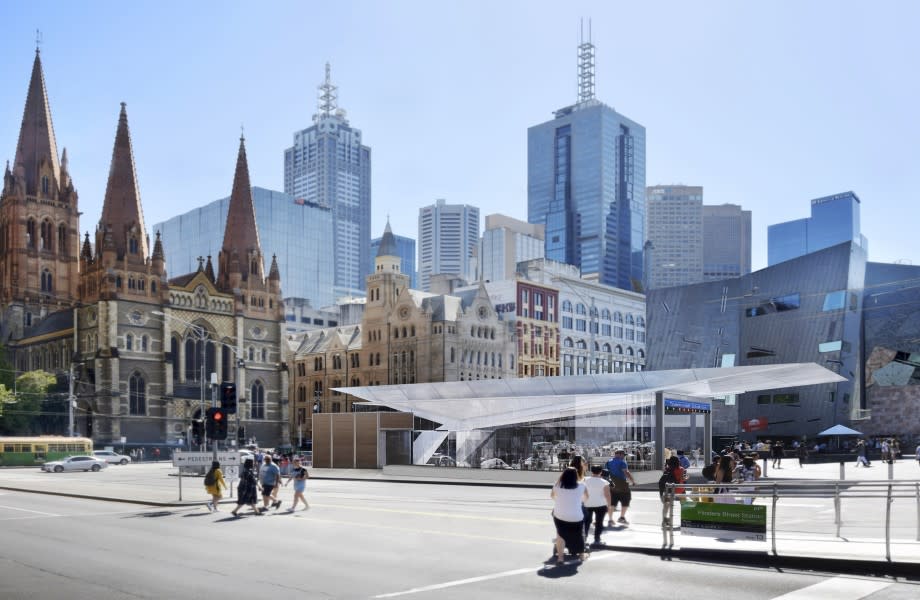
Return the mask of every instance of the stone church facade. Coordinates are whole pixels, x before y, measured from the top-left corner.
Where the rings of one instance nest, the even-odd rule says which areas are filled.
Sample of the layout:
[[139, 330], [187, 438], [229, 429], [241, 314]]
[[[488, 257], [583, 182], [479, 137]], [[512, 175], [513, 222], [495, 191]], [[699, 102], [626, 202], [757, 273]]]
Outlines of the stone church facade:
[[17, 372], [39, 369], [72, 377], [76, 403], [74, 433], [90, 437], [99, 445], [126, 445], [188, 447], [192, 420], [201, 418], [213, 399], [212, 372], [218, 382], [236, 382], [239, 399], [238, 420], [231, 421], [230, 438], [251, 439], [270, 447], [290, 441], [286, 366], [280, 353], [283, 327], [281, 281], [274, 257], [267, 275], [255, 220], [244, 140], [240, 140], [229, 211], [216, 276], [211, 257], [201, 258], [196, 272], [169, 279], [165, 270], [165, 249], [157, 235], [152, 247], [145, 228], [125, 104], [121, 105], [103, 209], [91, 243], [89, 232], [80, 244], [78, 197], [67, 169], [66, 149], [59, 160], [39, 53], [36, 51], [15, 160], [5, 171], [0, 206], [0, 336]]

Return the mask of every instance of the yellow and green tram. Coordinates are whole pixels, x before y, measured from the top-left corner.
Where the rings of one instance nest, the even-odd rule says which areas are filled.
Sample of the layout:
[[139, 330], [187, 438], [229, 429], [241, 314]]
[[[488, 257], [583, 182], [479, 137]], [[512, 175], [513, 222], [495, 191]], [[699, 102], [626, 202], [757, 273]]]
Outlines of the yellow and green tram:
[[36, 437], [0, 437], [0, 466], [33, 466], [75, 455], [92, 455], [93, 449], [92, 439], [80, 437], [48, 436], [38, 436]]

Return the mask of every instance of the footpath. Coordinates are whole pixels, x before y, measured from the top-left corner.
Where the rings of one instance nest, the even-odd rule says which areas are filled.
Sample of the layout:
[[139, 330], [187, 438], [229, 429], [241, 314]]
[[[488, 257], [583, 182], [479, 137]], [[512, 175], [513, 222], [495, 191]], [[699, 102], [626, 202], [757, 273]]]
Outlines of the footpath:
[[[800, 469], [796, 460], [785, 459], [781, 468], [775, 469], [768, 462], [766, 483], [776, 483], [779, 489], [801, 490], [816, 481], [835, 481], [844, 493], [837, 508], [833, 494], [816, 497], [798, 494], [779, 498], [774, 514], [772, 498], [758, 498], [754, 505], [765, 505], [767, 516], [766, 541], [693, 536], [681, 533], [680, 507], [674, 506], [673, 544], [662, 527], [656, 472], [637, 472], [629, 526], [608, 527], [603, 537], [606, 550], [645, 553], [688, 560], [754, 564], [766, 567], [808, 569], [917, 577], [920, 572], [920, 463], [905, 457], [891, 466], [875, 460], [870, 468], [856, 467], [852, 461], [844, 465], [842, 476], [839, 463], [807, 464]], [[99, 473], [45, 473], [36, 468], [0, 468], [0, 489], [160, 507], [203, 506], [201, 476], [177, 476], [177, 469], [165, 461], [110, 467]], [[559, 473], [447, 469], [420, 466], [378, 469], [311, 469], [312, 481], [350, 481], [440, 485], [486, 486], [547, 490], [555, 481]], [[900, 489], [909, 491], [889, 502], [884, 492], [887, 481], [900, 481]], [[698, 468], [691, 468], [691, 482], [700, 480]], [[373, 494], [373, 485], [366, 486], [367, 493]], [[874, 483], [864, 494], [860, 489]]]

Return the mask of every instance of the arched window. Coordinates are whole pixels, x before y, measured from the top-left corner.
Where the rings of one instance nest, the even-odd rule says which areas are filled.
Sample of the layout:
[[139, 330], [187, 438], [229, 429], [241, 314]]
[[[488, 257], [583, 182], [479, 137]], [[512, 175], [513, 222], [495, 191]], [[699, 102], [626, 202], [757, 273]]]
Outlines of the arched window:
[[587, 313], [585, 305], [579, 302], [576, 306], [576, 313], [580, 315], [584, 315]]
[[134, 254], [138, 254], [139, 248], [138, 239], [134, 236], [129, 237], [129, 253]]
[[576, 348], [583, 350], [587, 349], [587, 346], [584, 340], [578, 340], [576, 344]]
[[611, 319], [611, 313], [609, 309], [605, 308], [601, 310], [601, 317], [603, 320], [610, 321]]
[[140, 350], [143, 352], [147, 352], [148, 351], [149, 343], [149, 339], [147, 335], [143, 335], [141, 338], [141, 346]]
[[640, 316], [636, 318], [636, 323], [637, 327], [644, 328], [645, 326], [645, 321], [644, 317]]
[[263, 362], [263, 363], [267, 362], [267, 349], [262, 347], [261, 352], [261, 362]]
[[629, 356], [634, 356], [634, 351], [632, 347], [627, 347], [626, 351], [626, 355]]
[[565, 338], [563, 343], [563, 347], [570, 348], [574, 347], [573, 340], [570, 338]]
[[46, 251], [52, 251], [52, 235], [53, 227], [50, 221], [46, 219], [41, 224], [41, 242], [40, 249]]
[[43, 196], [47, 197], [50, 193], [50, 182], [48, 176], [43, 176], [41, 179], [41, 188]]
[[65, 225], [62, 224], [58, 226], [57, 247], [58, 252], [62, 254], [67, 254], [67, 229]]
[[157, 285], [156, 280], [151, 280], [151, 291], [152, 293], [156, 293], [157, 291]]
[[629, 313], [627, 313], [626, 318], [626, 324], [629, 325], [634, 325], [635, 323], [633, 315]]
[[250, 273], [254, 275], [258, 274], [258, 260], [254, 258], [251, 262], [250, 265]]
[[49, 294], [53, 292], [53, 281], [51, 273], [46, 267], [41, 274], [41, 292]]
[[452, 346], [450, 349], [450, 362], [453, 363], [455, 362], [455, 350]]
[[615, 311], [613, 315], [613, 321], [616, 322], [621, 323], [623, 322], [623, 318], [622, 314], [618, 311]]
[[26, 247], [32, 249], [36, 248], [36, 228], [34, 219], [30, 218], [27, 222], [26, 227]]
[[614, 352], [619, 355], [623, 354], [622, 346], [618, 345], [615, 348]]
[[248, 350], [248, 359], [249, 361], [253, 361], [255, 360], [255, 356], [254, 349], [253, 347], [249, 347]]
[[250, 397], [251, 403], [251, 419], [265, 419], [265, 392], [263, 384], [257, 380], [252, 384]]
[[568, 300], [564, 300], [562, 303], [562, 311], [565, 312], [572, 312], [572, 303]]
[[602, 351], [606, 353], [610, 353], [611, 352], [611, 348], [610, 344], [606, 343], [603, 346]]
[[143, 376], [139, 373], [134, 373], [129, 380], [129, 410], [131, 415], [146, 415], [146, 384]]
[[641, 349], [639, 349], [637, 353], [638, 358], [643, 359], [645, 358], [645, 351]]
[[129, 333], [127, 333], [125, 339], [125, 348], [130, 351], [133, 350], [133, 346], [134, 338], [133, 334]]
[[177, 337], [172, 337], [170, 341], [170, 348], [171, 360], [173, 368], [173, 381], [179, 381], [180, 369], [179, 355], [180, 341]]

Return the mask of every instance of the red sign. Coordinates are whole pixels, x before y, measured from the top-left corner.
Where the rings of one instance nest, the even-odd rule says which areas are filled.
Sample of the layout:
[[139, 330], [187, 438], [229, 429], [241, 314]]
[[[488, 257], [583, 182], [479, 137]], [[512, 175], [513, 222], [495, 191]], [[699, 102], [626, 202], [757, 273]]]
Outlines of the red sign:
[[768, 425], [768, 421], [766, 417], [759, 417], [755, 418], [749, 419], [741, 421], [742, 432], [750, 432], [767, 429]]

